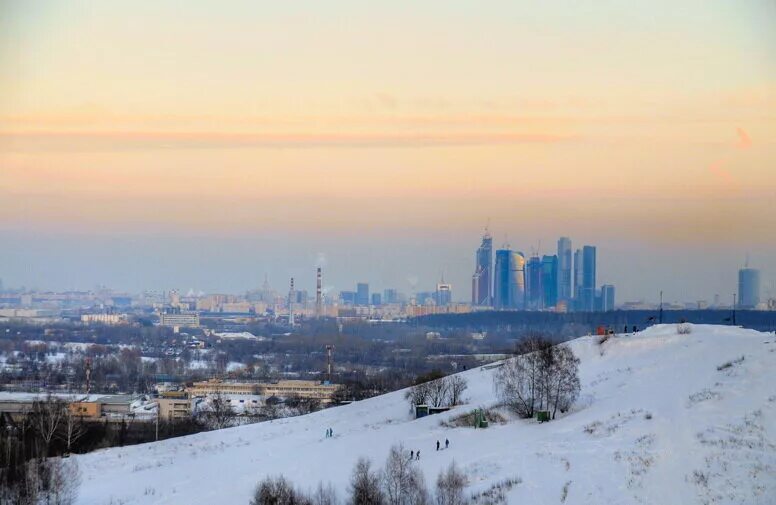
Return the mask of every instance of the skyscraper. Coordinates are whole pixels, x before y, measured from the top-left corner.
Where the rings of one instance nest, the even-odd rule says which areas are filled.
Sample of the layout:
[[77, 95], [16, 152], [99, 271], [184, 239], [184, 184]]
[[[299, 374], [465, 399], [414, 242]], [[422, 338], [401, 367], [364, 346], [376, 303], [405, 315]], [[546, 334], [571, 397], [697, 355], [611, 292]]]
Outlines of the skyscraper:
[[537, 310], [543, 308], [542, 260], [534, 254], [528, 261], [525, 268], [526, 290], [526, 309]]
[[521, 310], [525, 309], [525, 256], [520, 252], [514, 252], [511, 254], [510, 269], [510, 306], [515, 309]]
[[570, 238], [566, 237], [562, 237], [558, 240], [557, 247], [558, 273], [557, 286], [557, 299], [567, 301], [573, 298], [572, 283], [572, 244]]
[[494, 302], [495, 309], [521, 309], [524, 307], [525, 285], [525, 261], [524, 257], [521, 253], [505, 248], [496, 251]]
[[472, 278], [472, 304], [479, 306], [493, 306], [492, 283], [492, 266], [493, 260], [492, 237], [486, 229], [485, 233], [482, 238], [482, 242], [476, 253], [476, 259], [475, 272]]
[[604, 284], [601, 288], [601, 311], [613, 311], [615, 307], [615, 286], [608, 284]]
[[747, 267], [739, 270], [738, 276], [739, 307], [747, 309], [754, 309], [760, 302], [760, 270]]
[[595, 310], [596, 282], [596, 247], [585, 245], [582, 250], [582, 261], [583, 265], [582, 276], [582, 290], [581, 294], [582, 308], [581, 310], [590, 312]]
[[574, 262], [573, 269], [574, 267], [573, 281], [573, 295], [575, 302], [576, 310], [581, 310], [582, 288], [584, 268], [582, 257], [582, 249], [577, 249], [574, 253]]
[[369, 297], [369, 283], [358, 283], [357, 285], [355, 305], [365, 306], [369, 305], [370, 298]]
[[557, 255], [544, 255], [542, 258], [542, 276], [543, 298], [543, 308], [553, 308], [557, 305], [559, 297], [558, 291], [559, 259]]
[[443, 277], [439, 284], [437, 284], [436, 288], [435, 297], [435, 301], [438, 306], [446, 306], [452, 304], [452, 289], [451, 284], [445, 282]]

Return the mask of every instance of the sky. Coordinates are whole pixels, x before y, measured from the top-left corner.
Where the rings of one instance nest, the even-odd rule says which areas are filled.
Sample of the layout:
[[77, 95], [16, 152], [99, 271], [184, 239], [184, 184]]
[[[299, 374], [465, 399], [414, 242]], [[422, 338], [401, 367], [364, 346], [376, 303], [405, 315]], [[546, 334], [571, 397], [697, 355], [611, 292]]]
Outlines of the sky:
[[0, 276], [6, 286], [85, 290], [99, 284], [130, 291], [171, 289], [236, 292], [260, 286], [266, 274], [274, 287], [284, 291], [292, 274], [302, 288], [315, 286], [315, 265], [323, 263], [329, 289], [351, 289], [356, 281], [369, 281], [374, 288], [429, 289], [444, 275], [459, 300], [469, 297], [475, 250], [487, 225], [496, 242], [527, 253], [554, 253], [558, 236], [571, 236], [574, 246], [598, 245], [598, 283], [615, 283], [618, 300], [655, 300], [662, 289], [669, 300], [727, 299], [736, 289], [736, 270], [747, 261], [763, 271], [763, 290], [776, 293], [776, 4], [772, 1], [661, 1], [539, 2], [518, 1], [140, 2], [24, 1], [0, 0]]

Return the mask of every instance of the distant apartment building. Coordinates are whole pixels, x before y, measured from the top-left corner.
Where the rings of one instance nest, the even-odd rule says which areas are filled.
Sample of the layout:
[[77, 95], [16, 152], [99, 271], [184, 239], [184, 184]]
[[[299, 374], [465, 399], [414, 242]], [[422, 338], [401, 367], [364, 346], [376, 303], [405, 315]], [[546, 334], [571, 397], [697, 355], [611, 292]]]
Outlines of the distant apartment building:
[[190, 418], [192, 411], [192, 405], [191, 400], [185, 397], [183, 398], [163, 398], [157, 399], [159, 419], [171, 421]]
[[82, 314], [80, 319], [82, 323], [91, 324], [119, 325], [128, 323], [128, 318], [127, 314]]
[[342, 386], [338, 384], [329, 384], [318, 381], [304, 380], [281, 380], [277, 382], [261, 382], [251, 383], [222, 381], [215, 379], [194, 383], [186, 390], [193, 396], [204, 396], [214, 394], [239, 395], [254, 395], [258, 394], [267, 397], [275, 396], [283, 398], [290, 397], [295, 397], [319, 400], [323, 403], [331, 403], [334, 399], [334, 395]]
[[216, 379], [211, 379], [206, 381], [194, 382], [192, 386], [186, 389], [191, 396], [202, 396], [216, 394], [243, 395], [252, 395], [259, 394], [259, 383], [250, 383], [223, 381]]
[[200, 317], [198, 313], [162, 313], [160, 316], [160, 325], [168, 327], [200, 327]]

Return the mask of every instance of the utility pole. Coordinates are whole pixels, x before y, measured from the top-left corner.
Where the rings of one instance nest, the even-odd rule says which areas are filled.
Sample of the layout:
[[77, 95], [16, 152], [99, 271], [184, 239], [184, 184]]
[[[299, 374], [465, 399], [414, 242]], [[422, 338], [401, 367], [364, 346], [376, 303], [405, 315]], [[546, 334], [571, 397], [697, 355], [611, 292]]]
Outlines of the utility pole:
[[661, 289], [660, 293], [660, 297], [659, 314], [659, 323], [662, 324], [663, 322], [663, 292]]

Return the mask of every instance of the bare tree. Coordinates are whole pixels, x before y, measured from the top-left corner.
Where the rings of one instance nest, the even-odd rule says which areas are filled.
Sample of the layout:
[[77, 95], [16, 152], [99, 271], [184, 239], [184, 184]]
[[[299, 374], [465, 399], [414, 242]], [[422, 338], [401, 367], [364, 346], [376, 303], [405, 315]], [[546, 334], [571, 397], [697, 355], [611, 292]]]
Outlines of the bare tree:
[[580, 360], [574, 354], [568, 345], [563, 344], [553, 347], [553, 358], [548, 380], [549, 399], [548, 408], [552, 408], [552, 418], [554, 419], [558, 410], [562, 412], [567, 411], [578, 397], [581, 388], [578, 373], [578, 367]]
[[390, 450], [382, 476], [382, 482], [386, 503], [390, 505], [422, 505], [428, 502], [428, 494], [425, 484], [425, 480], [419, 468], [412, 463], [408, 456], [407, 452], [402, 445], [395, 445]]
[[467, 481], [465, 474], [461, 473], [453, 461], [446, 471], [442, 471], [438, 476], [436, 484], [436, 497], [437, 505], [466, 505], [470, 502], [465, 495], [464, 491]]
[[33, 403], [30, 419], [31, 419], [33, 428], [43, 442], [44, 448], [42, 456], [47, 458], [51, 443], [63, 419], [66, 408], [66, 404], [62, 401], [49, 395], [44, 401], [37, 401]]
[[200, 414], [205, 424], [209, 429], [214, 430], [228, 427], [233, 424], [235, 417], [235, 413], [228, 397], [219, 392], [209, 396], [207, 403]]
[[338, 503], [336, 491], [330, 483], [325, 486], [319, 482], [318, 486], [312, 496], [312, 505], [337, 505]]
[[557, 410], [566, 411], [576, 399], [579, 392], [578, 365], [579, 361], [568, 346], [564, 344], [553, 346], [548, 340], [532, 339], [522, 344], [519, 350], [521, 354], [507, 361], [494, 375], [494, 386], [502, 401], [523, 417], [532, 417], [537, 410], [552, 410], [554, 419]]
[[423, 405], [427, 403], [429, 396], [429, 382], [414, 385], [406, 391], [405, 396], [406, 399], [409, 400], [412, 405]]
[[448, 389], [449, 403], [452, 407], [459, 404], [463, 401], [462, 397], [464, 392], [468, 387], [466, 380], [457, 375], [455, 375], [444, 378], [449, 381]]
[[448, 379], [446, 377], [428, 382], [428, 404], [434, 407], [441, 407], [447, 405], [448, 401], [449, 383]]
[[371, 470], [371, 463], [368, 459], [360, 458], [356, 464], [351, 478], [350, 487], [350, 497], [348, 503], [350, 505], [384, 505], [385, 502], [380, 485], [380, 479], [377, 473]]
[[69, 405], [64, 408], [63, 417], [61, 424], [61, 428], [57, 436], [66, 443], [66, 449], [69, 454], [72, 444], [82, 437], [87, 432], [81, 416], [77, 416], [71, 407]]

